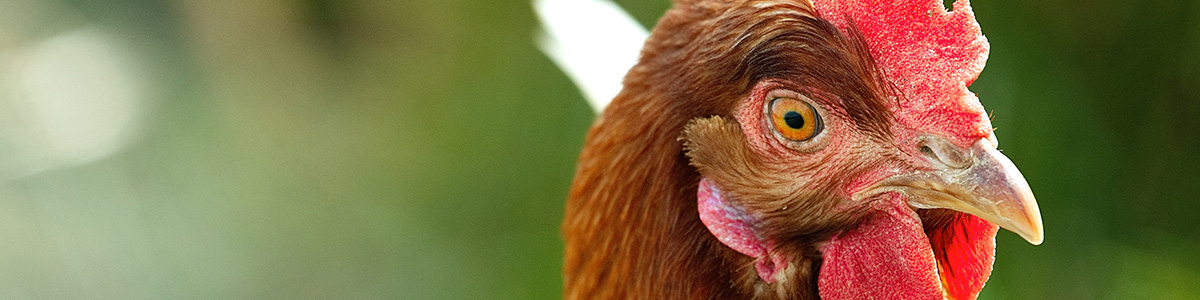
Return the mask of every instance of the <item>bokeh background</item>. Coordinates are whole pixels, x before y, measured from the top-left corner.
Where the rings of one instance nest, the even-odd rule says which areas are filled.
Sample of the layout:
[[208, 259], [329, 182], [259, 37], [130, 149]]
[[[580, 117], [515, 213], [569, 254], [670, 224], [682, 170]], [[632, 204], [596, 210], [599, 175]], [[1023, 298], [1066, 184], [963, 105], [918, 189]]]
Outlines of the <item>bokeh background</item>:
[[[559, 219], [577, 155], [593, 114], [571, 82], [533, 45], [537, 20], [527, 0], [0, 0], [0, 299], [553, 299], [561, 296]], [[993, 47], [987, 68], [972, 88], [994, 114], [1002, 149], [1020, 167], [1038, 197], [1046, 228], [1046, 244], [1031, 246], [1012, 233], [1000, 233], [995, 271], [980, 299], [1196, 299], [1200, 289], [1200, 1], [976, 0], [973, 6]], [[671, 4], [666, 0], [618, 0], [642, 23], [650, 27]]]

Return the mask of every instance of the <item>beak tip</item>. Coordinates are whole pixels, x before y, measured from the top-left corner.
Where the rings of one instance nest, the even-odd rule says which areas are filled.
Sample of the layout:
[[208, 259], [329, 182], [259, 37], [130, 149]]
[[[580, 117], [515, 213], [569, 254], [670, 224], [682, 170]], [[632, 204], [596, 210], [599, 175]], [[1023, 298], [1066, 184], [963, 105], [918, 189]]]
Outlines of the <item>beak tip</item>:
[[1037, 245], [1041, 245], [1043, 241], [1043, 237], [1040, 235], [1036, 235], [1038, 236], [1028, 237], [1024, 238], [1031, 244], [1037, 246]]
[[1044, 229], [1039, 207], [1028, 184], [1017, 168], [1009, 159], [994, 148], [984, 144], [982, 140], [975, 145], [991, 158], [992, 163], [990, 165], [999, 170], [1003, 179], [995, 182], [999, 184], [996, 189], [1007, 190], [1006, 194], [1011, 196], [1006, 199], [1010, 206], [1004, 211], [1019, 220], [1009, 229], [1017, 233], [1028, 242], [1033, 245], [1040, 245], [1044, 240]]
[[1025, 239], [1033, 245], [1040, 245], [1044, 240], [1044, 226], [1041, 217], [1040, 210], [1037, 206], [1037, 204], [1031, 193], [1029, 193], [1027, 207], [1030, 215], [1028, 215], [1030, 227], [1029, 234]]
[[1040, 245], [1044, 240], [1044, 231], [1040, 217], [1041, 216], [1035, 216], [1029, 224], [1028, 226], [1017, 226], [1020, 227], [1025, 227], [1024, 230], [1013, 230], [1028, 242], [1033, 245]]

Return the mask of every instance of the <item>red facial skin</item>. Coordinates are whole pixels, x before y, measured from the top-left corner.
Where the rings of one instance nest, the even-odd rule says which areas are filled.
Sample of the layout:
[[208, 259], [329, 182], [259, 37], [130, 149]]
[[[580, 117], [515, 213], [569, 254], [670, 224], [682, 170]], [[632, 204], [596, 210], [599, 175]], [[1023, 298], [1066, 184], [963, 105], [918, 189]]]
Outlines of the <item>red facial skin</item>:
[[[964, 148], [981, 139], [988, 139], [994, 146], [996, 141], [992, 133], [993, 128], [976, 95], [966, 88], [977, 78], [985, 65], [989, 46], [976, 21], [968, 0], [955, 1], [952, 11], [946, 12], [941, 1], [890, 1], [886, 0], [840, 1], [817, 0], [813, 3], [822, 16], [844, 30], [849, 19], [853, 20], [886, 78], [896, 86], [896, 106], [891, 109], [897, 112], [893, 132], [900, 141], [911, 140], [921, 133], [937, 134]], [[960, 214], [945, 227], [928, 229], [928, 238], [938, 262], [947, 296], [957, 299], [974, 299], [990, 275], [994, 254], [994, 237], [998, 229], [996, 225], [971, 215]], [[829, 247], [838, 247], [836, 240]]]
[[[926, 215], [947, 210], [914, 210], [902, 192], [865, 192], [881, 179], [937, 169], [919, 153], [918, 141], [931, 134], [964, 148], [984, 139], [994, 144], [990, 124], [974, 94], [966, 89], [986, 61], [987, 44], [964, 1], [947, 13], [936, 0], [816, 0], [815, 9], [805, 0], [677, 0], [647, 40], [639, 64], [626, 75], [625, 86], [589, 132], [564, 214], [564, 295], [571, 299], [805, 299], [974, 298], [990, 272], [996, 226], [966, 214], [937, 219]], [[782, 142], [763, 119], [766, 100], [788, 93], [811, 104], [826, 122], [825, 131], [808, 144]]]
[[[989, 44], [981, 32], [968, 0], [956, 1], [952, 11], [946, 12], [941, 1], [932, 0], [865, 0], [853, 1], [815, 0], [814, 6], [824, 19], [845, 31], [851, 19], [866, 42], [874, 59], [886, 78], [896, 89], [892, 93], [899, 101], [886, 101], [893, 104], [890, 109], [895, 112], [897, 126], [904, 130], [893, 130], [896, 135], [912, 131], [938, 134], [965, 148], [983, 137], [995, 143], [990, 122], [977, 97], [967, 89], [983, 69], [988, 56]], [[897, 136], [898, 140], [903, 140], [904, 136]]]
[[[967, 89], [982, 69], [987, 57], [988, 46], [966, 0], [956, 2], [953, 11], [945, 11], [940, 1], [842, 1], [818, 0], [813, 3], [823, 17], [845, 31], [852, 20], [865, 39], [873, 57], [893, 89], [889, 91], [894, 101], [885, 101], [896, 119], [891, 128], [894, 145], [877, 145], [865, 137], [857, 135], [849, 123], [829, 117], [822, 147], [812, 153], [799, 152], [776, 140], [763, 118], [762, 107], [773, 91], [795, 87], [785, 82], [765, 82], [757, 84], [736, 115], [752, 148], [764, 156], [775, 156], [804, 161], [806, 156], [823, 156], [834, 165], [870, 151], [856, 150], [865, 147], [886, 148], [900, 158], [853, 177], [844, 179], [843, 194], [848, 200], [879, 180], [902, 173], [931, 168], [911, 146], [922, 134], [937, 134], [964, 148], [983, 138], [995, 144], [990, 122], [976, 96]], [[854, 229], [835, 235], [822, 249], [824, 260], [819, 273], [818, 288], [823, 299], [940, 299], [944, 296], [954, 299], [974, 299], [990, 275], [994, 254], [994, 237], [998, 229], [996, 225], [971, 215], [957, 214], [944, 224], [924, 224], [902, 194], [892, 192], [868, 197], [872, 211], [864, 222]], [[753, 219], [730, 206], [711, 183], [702, 180], [698, 196], [701, 219], [718, 238], [735, 250], [755, 258], [758, 274], [768, 283], [773, 282], [775, 266], [788, 260], [772, 250], [771, 242], [755, 235], [752, 228]], [[824, 169], [812, 177], [819, 178], [831, 177], [840, 170]], [[821, 91], [793, 91], [811, 95], [822, 95]], [[821, 105], [824, 109], [837, 110], [838, 105]], [[836, 101], [817, 96], [812, 101]], [[843, 112], [829, 110], [830, 117]]]

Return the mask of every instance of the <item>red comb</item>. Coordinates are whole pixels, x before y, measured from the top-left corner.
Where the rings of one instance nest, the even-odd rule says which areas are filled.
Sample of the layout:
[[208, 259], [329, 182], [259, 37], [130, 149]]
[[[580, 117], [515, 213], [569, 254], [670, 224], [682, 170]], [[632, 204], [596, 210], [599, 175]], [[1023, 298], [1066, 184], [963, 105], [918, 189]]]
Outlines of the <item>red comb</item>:
[[976, 96], [965, 88], [976, 79], [987, 60], [989, 45], [982, 33], [967, 0], [955, 1], [953, 11], [946, 11], [941, 0], [814, 0], [814, 6], [822, 17], [845, 31], [851, 19], [861, 33], [873, 57], [889, 82], [895, 87], [901, 98], [900, 107], [896, 108], [898, 122], [911, 128], [944, 135], [962, 146], [968, 146], [978, 139], [990, 136], [991, 127]]

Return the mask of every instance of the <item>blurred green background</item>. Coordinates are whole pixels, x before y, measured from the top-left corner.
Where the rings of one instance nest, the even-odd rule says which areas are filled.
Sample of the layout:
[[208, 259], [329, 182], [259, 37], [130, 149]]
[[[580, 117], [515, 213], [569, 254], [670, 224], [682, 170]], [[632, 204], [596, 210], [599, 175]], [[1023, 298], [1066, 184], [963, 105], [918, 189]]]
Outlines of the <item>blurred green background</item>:
[[[533, 45], [537, 21], [527, 0], [302, 0], [0, 0], [0, 299], [551, 299], [561, 297], [559, 222], [575, 159], [593, 114], [571, 82]], [[972, 88], [994, 114], [1002, 149], [1022, 169], [1041, 205], [1047, 237], [1044, 245], [1033, 247], [1009, 232], [999, 234], [996, 268], [981, 299], [1195, 299], [1200, 290], [1200, 1], [1090, 1], [977, 0], [973, 5], [993, 48], [987, 68]], [[667, 0], [617, 1], [645, 25], [651, 25], [670, 5]]]

